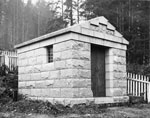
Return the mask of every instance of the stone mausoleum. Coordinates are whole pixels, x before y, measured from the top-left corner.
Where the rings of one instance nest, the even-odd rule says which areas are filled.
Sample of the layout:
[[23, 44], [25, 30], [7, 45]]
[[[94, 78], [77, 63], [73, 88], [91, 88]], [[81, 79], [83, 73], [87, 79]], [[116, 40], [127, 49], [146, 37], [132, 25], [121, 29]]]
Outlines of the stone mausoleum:
[[82, 103], [93, 102], [97, 104], [103, 103], [128, 102], [128, 97], [126, 93], [126, 53], [128, 42], [116, 29], [115, 27], [110, 24], [106, 18], [102, 16], [85, 22], [80, 24], [75, 25], [68, 28], [64, 29], [48, 34], [42, 36], [28, 41], [15, 46], [17, 50], [19, 58], [19, 93], [26, 95], [30, 98], [34, 99], [43, 100], [47, 100], [53, 103], [61, 103], [65, 105], [70, 104], [75, 104]]

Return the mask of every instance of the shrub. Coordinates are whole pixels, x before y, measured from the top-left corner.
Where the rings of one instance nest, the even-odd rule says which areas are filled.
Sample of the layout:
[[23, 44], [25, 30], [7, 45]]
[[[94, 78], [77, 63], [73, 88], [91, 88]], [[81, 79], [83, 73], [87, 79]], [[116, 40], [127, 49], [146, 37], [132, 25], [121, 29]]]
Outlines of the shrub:
[[3, 100], [6, 101], [3, 99], [7, 99], [10, 98], [14, 100], [17, 100], [18, 82], [18, 71], [17, 67], [15, 68], [13, 68], [12, 72], [6, 65], [2, 65], [1, 67], [0, 65], [0, 100], [3, 101]]

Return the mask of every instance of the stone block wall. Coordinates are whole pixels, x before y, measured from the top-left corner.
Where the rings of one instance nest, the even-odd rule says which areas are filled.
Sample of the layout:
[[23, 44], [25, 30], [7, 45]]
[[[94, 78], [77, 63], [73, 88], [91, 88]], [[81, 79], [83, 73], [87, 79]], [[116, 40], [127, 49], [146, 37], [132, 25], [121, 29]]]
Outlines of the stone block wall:
[[126, 94], [126, 85], [127, 87], [126, 78], [126, 50], [117, 49], [113, 48], [109, 48], [106, 52], [106, 59], [105, 64], [106, 62], [106, 96], [125, 96]]
[[45, 47], [40, 48], [32, 50], [25, 52], [19, 53], [19, 92], [25, 94], [30, 97], [34, 98], [38, 98], [42, 97], [47, 98], [77, 98], [92, 97], [93, 95], [91, 89], [91, 74], [90, 49], [90, 45], [91, 44], [73, 40], [68, 40], [70, 41], [66, 41], [59, 43], [53, 45], [53, 61], [52, 63], [48, 63], [47, 56], [47, 48]]

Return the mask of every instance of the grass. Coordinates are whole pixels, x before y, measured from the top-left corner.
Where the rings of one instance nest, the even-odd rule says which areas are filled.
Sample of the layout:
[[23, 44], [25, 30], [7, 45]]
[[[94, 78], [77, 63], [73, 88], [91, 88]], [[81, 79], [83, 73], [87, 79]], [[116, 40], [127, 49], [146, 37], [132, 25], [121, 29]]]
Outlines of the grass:
[[79, 117], [86, 118], [149, 118], [150, 114], [150, 104], [128, 104], [130, 103], [123, 104], [119, 103], [113, 104], [99, 104], [99, 105], [91, 103], [92, 104], [78, 104], [71, 107], [69, 106], [65, 106], [60, 104], [56, 104], [54, 105], [47, 101], [46, 102], [37, 100], [21, 99], [15, 102], [14, 102], [9, 98], [1, 98], [0, 101], [0, 118], [55, 118], [53, 117], [62, 118], [81, 118]]

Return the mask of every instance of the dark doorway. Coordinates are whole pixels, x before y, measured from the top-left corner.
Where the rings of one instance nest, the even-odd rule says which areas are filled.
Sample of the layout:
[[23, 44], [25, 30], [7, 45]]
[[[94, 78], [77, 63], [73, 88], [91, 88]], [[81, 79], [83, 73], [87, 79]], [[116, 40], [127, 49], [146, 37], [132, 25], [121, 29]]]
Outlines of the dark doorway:
[[93, 93], [93, 97], [104, 97], [106, 96], [105, 83], [105, 48], [97, 45], [91, 45], [91, 81], [92, 85], [91, 86]]

